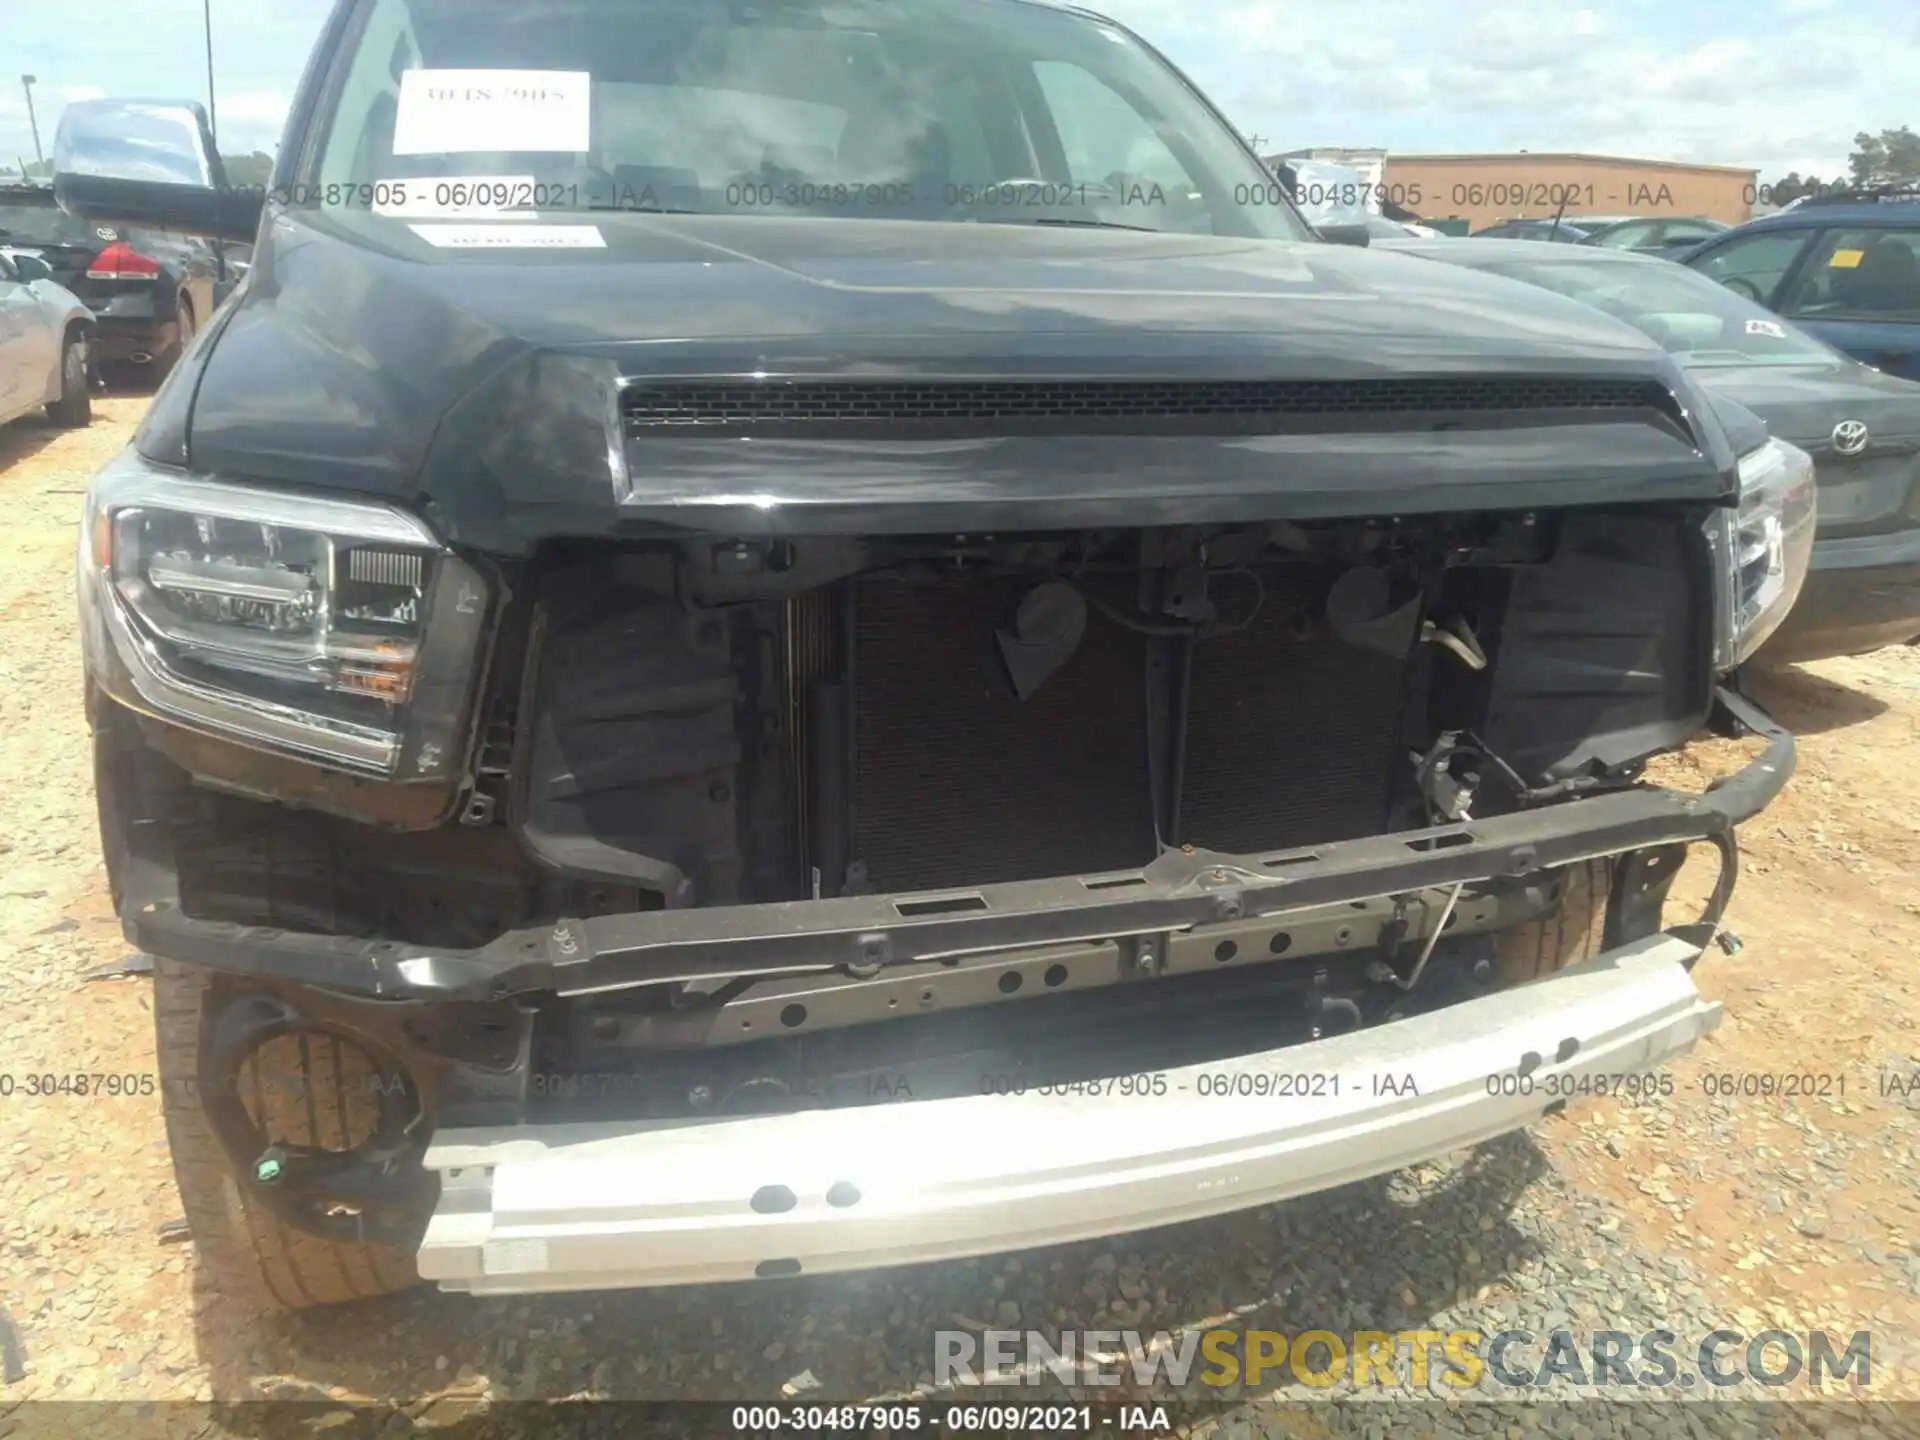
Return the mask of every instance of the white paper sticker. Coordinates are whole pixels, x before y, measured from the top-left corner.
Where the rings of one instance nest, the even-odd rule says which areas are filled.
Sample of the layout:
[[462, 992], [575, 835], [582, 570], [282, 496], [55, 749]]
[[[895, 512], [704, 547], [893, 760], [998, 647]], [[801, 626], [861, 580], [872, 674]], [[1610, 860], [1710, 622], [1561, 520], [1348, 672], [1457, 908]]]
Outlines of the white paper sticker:
[[605, 248], [605, 241], [598, 227], [590, 225], [471, 224], [413, 224], [409, 227], [422, 239], [440, 248], [482, 249]]
[[577, 71], [413, 69], [403, 73], [393, 143], [394, 155], [478, 152], [586, 152], [590, 145], [590, 73]]
[[488, 1241], [484, 1244], [482, 1254], [482, 1271], [488, 1275], [502, 1275], [540, 1273], [548, 1270], [548, 1252], [546, 1240], [539, 1238]]
[[1745, 332], [1750, 335], [1755, 335], [1784, 340], [1787, 336], [1784, 327], [1776, 322], [1754, 318], [1748, 318], [1745, 323]]
[[377, 183], [374, 210], [380, 214], [402, 219], [467, 218], [516, 221], [536, 219], [539, 207], [578, 208], [567, 204], [572, 187], [539, 184], [530, 176], [449, 176], [407, 177]]

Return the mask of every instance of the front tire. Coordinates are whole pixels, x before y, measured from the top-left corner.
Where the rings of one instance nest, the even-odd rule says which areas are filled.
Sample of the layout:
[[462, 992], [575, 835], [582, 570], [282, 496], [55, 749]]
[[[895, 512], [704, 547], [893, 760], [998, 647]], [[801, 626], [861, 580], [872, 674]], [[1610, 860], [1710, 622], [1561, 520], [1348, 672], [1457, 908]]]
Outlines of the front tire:
[[1560, 894], [1556, 906], [1546, 914], [1501, 933], [1496, 939], [1498, 975], [1504, 983], [1515, 984], [1543, 977], [1598, 955], [1603, 949], [1612, 878], [1611, 861], [1596, 858], [1569, 866], [1559, 873]]
[[[164, 1112], [176, 1181], [199, 1262], [221, 1293], [269, 1310], [292, 1311], [371, 1298], [408, 1289], [420, 1282], [411, 1254], [391, 1244], [336, 1242], [292, 1228], [248, 1198], [210, 1124], [200, 1098], [199, 1067], [203, 1014], [213, 982], [208, 971], [160, 956], [154, 971], [156, 1043]], [[263, 1129], [283, 1141], [339, 1149], [352, 1145], [378, 1078], [362, 1053], [330, 1036], [278, 1036], [248, 1057], [238, 1078], [241, 1096], [251, 1096]]]
[[82, 428], [90, 424], [92, 416], [89, 372], [85, 337], [77, 332], [69, 332], [63, 344], [61, 360], [61, 395], [59, 400], [46, 407], [49, 418], [54, 425], [64, 428]]

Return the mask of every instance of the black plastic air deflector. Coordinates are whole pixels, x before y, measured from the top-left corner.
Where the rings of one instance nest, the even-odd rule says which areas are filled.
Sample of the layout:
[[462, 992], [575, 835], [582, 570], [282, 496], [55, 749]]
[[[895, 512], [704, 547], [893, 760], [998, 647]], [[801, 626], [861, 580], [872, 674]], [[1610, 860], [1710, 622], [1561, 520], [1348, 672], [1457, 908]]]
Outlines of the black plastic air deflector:
[[1674, 515], [1574, 511], [1564, 517], [1552, 563], [1515, 569], [1499, 636], [1481, 737], [1531, 784], [1626, 764], [1684, 743], [1705, 724], [1711, 704], [1711, 569], [1704, 532]]
[[737, 732], [738, 687], [727, 622], [713, 613], [687, 613], [671, 600], [635, 590], [555, 590], [534, 690], [521, 835], [536, 859], [574, 875], [657, 891], [668, 908], [693, 903], [727, 903], [738, 898], [743, 867], [736, 818], [741, 748]]

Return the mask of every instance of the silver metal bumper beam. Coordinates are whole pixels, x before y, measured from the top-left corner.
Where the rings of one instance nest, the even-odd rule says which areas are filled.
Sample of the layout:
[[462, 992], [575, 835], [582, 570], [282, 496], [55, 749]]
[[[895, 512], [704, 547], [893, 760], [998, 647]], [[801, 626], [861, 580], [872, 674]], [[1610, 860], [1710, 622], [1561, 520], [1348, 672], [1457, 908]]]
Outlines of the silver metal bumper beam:
[[896, 1102], [787, 1115], [632, 1125], [571, 1125], [443, 1132], [425, 1158], [443, 1177], [443, 1194], [417, 1253], [421, 1273], [448, 1290], [500, 1294], [714, 1282], [765, 1275], [845, 1271], [1046, 1245], [1199, 1218], [1338, 1186], [1525, 1127], [1565, 1093], [1567, 1080], [1642, 1072], [1686, 1051], [1719, 1021], [1720, 1007], [1699, 995], [1686, 968], [1699, 954], [1691, 943], [1663, 934], [1624, 947], [1542, 981], [1368, 1030], [1162, 1074], [1167, 1083], [1133, 1087], [1161, 1093], [996, 1096]]

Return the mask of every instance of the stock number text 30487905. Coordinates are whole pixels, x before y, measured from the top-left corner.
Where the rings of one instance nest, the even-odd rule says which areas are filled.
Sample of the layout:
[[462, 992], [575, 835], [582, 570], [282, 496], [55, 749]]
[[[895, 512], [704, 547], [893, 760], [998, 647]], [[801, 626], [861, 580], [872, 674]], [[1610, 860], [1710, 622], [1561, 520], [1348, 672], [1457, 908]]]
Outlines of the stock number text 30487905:
[[1151, 1098], [1182, 1094], [1203, 1099], [1300, 1100], [1338, 1097], [1343, 1095], [1396, 1096], [1419, 1095], [1418, 1083], [1411, 1074], [1400, 1072], [1342, 1073], [1302, 1071], [1205, 1070], [1197, 1072], [1147, 1072], [1094, 1079], [1037, 1081], [1018, 1071], [982, 1073], [980, 1087], [981, 1094], [1012, 1096], [1130, 1098]]

